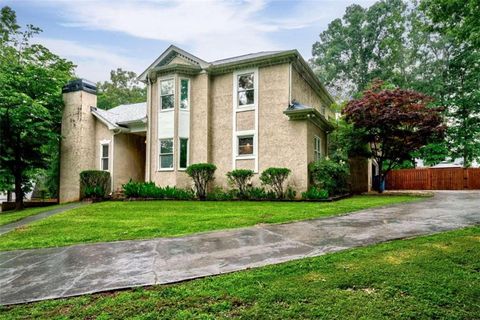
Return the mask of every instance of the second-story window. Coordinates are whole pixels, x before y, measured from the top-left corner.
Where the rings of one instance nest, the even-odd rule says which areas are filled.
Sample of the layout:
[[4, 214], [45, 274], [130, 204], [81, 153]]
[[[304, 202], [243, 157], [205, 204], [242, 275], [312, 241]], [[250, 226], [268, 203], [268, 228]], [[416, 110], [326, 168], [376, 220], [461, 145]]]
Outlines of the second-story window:
[[243, 74], [238, 76], [237, 80], [238, 82], [237, 89], [238, 103], [238, 107], [243, 107], [250, 106], [254, 105], [255, 95], [254, 82], [255, 80], [254, 73], [249, 73], [247, 74]]
[[189, 109], [189, 79], [181, 79], [180, 82], [180, 109]]
[[174, 81], [173, 79], [170, 79], [166, 80], [162, 80], [160, 83], [160, 100], [161, 110], [166, 110], [175, 108], [174, 107]]

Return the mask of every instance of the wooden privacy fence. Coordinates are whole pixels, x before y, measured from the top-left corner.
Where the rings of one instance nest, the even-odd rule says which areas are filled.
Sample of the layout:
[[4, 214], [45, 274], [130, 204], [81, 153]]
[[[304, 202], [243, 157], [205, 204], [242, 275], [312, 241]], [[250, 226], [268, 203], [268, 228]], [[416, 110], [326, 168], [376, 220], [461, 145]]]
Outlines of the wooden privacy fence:
[[467, 190], [480, 189], [480, 168], [425, 168], [421, 169], [409, 169], [393, 170], [388, 173], [386, 179], [386, 189], [393, 190]]

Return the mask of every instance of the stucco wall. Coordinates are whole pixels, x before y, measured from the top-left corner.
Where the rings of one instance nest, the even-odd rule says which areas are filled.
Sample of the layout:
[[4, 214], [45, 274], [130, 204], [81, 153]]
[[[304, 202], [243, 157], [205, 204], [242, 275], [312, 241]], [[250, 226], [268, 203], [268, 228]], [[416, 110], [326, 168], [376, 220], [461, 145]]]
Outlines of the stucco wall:
[[247, 111], [243, 112], [238, 112], [237, 114], [236, 123], [236, 127], [238, 131], [253, 130], [255, 129], [255, 112], [253, 111]]
[[233, 89], [233, 73], [215, 76], [211, 81], [211, 123], [210, 127], [211, 133], [211, 162], [217, 166], [215, 184], [223, 187], [227, 187], [227, 181], [225, 175], [227, 172], [232, 170], [232, 136], [233, 124], [232, 120], [233, 106], [233, 99], [232, 95]]
[[290, 121], [288, 117], [283, 114], [289, 103], [289, 64], [283, 64], [259, 69], [259, 144], [259, 173], [269, 167], [285, 167], [292, 170], [289, 184], [299, 191], [304, 191], [307, 186], [307, 153], [306, 138], [307, 132], [306, 121]]
[[320, 98], [307, 82], [303, 78], [293, 67], [292, 69], [292, 89], [291, 98], [296, 100], [301, 103], [315, 108], [321, 112], [321, 106], [324, 106]]
[[[93, 136], [95, 147], [94, 160], [94, 164], [93, 168], [97, 170], [101, 170], [101, 165], [100, 161], [101, 157], [101, 141], [109, 141], [109, 172], [112, 174], [111, 170], [113, 165], [113, 132], [108, 129], [106, 125], [99, 121], [100, 120], [95, 119], [95, 131]], [[91, 135], [89, 138], [92, 139]]]
[[[320, 136], [325, 145], [327, 140], [324, 132], [305, 120], [291, 121], [282, 112], [288, 107], [290, 96], [303, 103], [320, 108], [321, 102], [315, 92], [289, 64], [258, 68], [258, 150], [258, 173], [254, 178], [254, 184], [259, 185], [259, 174], [268, 167], [287, 167], [293, 171], [288, 183], [300, 192], [308, 188], [308, 163], [313, 160], [313, 134]], [[214, 76], [203, 73], [191, 77], [190, 106], [190, 130], [189, 163], [210, 162], [217, 166], [215, 184], [224, 188], [228, 186], [225, 174], [233, 168], [233, 104], [233, 72]], [[152, 94], [151, 101], [152, 111], [150, 117], [149, 129], [152, 133], [150, 167], [152, 180], [159, 185], [176, 185], [180, 187], [191, 187], [191, 182], [184, 172], [177, 169], [172, 171], [158, 171], [158, 130], [157, 126], [158, 104], [158, 85], [156, 81], [151, 87]], [[238, 131], [255, 129], [255, 111], [237, 112], [236, 123]], [[236, 160], [237, 168], [255, 168], [255, 160]], [[178, 161], [178, 129], [175, 131], [175, 166]], [[178, 81], [175, 81], [176, 89], [175, 103], [176, 113], [178, 113]]]
[[144, 181], [145, 171], [145, 137], [133, 134], [120, 133], [120, 134], [115, 135], [114, 139], [113, 158], [113, 190], [120, 190], [122, 185], [126, 183], [131, 179], [135, 181]]
[[307, 149], [307, 155], [308, 163], [312, 162], [315, 160], [314, 153], [314, 147], [315, 149], [314, 141], [314, 137], [317, 136], [321, 139], [322, 143], [321, 149], [322, 153], [325, 157], [327, 154], [327, 136], [325, 132], [310, 122], [308, 122]]
[[95, 133], [95, 120], [90, 111], [90, 106], [96, 106], [96, 95], [82, 91], [77, 91], [63, 94], [65, 106], [62, 118], [61, 133], [62, 131], [60, 170], [60, 180], [59, 201], [62, 203], [79, 200], [80, 193], [79, 173], [84, 170], [94, 168], [95, 145], [91, 135]]

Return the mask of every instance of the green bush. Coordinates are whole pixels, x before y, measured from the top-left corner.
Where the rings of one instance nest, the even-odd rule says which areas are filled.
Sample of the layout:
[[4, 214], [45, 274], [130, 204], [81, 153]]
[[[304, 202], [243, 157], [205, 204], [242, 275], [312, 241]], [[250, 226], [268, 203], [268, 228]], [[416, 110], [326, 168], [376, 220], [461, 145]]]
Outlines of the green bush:
[[196, 194], [200, 200], [205, 200], [208, 186], [209, 182], [214, 181], [214, 174], [216, 170], [216, 166], [214, 164], [206, 163], [196, 163], [198, 164], [193, 164], [187, 167], [186, 172], [193, 180], [195, 185]]
[[242, 199], [246, 198], [246, 192], [252, 178], [254, 174], [254, 170], [244, 169], [237, 169], [227, 173], [226, 175], [228, 179], [229, 183], [238, 189], [238, 197]]
[[349, 173], [348, 166], [331, 160], [326, 159], [322, 159], [322, 160], [309, 164], [309, 169], [313, 185], [317, 188], [326, 190], [330, 196], [344, 194], [349, 191]]
[[221, 188], [217, 187], [211, 192], [207, 193], [206, 199], [212, 201], [226, 201], [233, 200], [236, 196], [236, 192], [235, 190], [225, 191]]
[[80, 173], [80, 195], [81, 199], [86, 198], [104, 198], [110, 193], [111, 187], [111, 183], [110, 174], [108, 171], [92, 170], [87, 170]]
[[302, 193], [302, 199], [309, 200], [314, 200], [327, 199], [329, 195], [327, 190], [321, 189], [319, 189], [315, 187], [312, 187], [308, 189], [308, 191]]
[[297, 192], [290, 186], [288, 186], [285, 193], [285, 198], [289, 200], [294, 200], [296, 197]]
[[251, 187], [246, 190], [246, 193], [245, 198], [249, 200], [272, 200], [276, 199], [276, 194], [272, 191], [266, 191], [265, 188], [259, 187]]
[[260, 177], [262, 184], [268, 185], [272, 188], [276, 195], [278, 199], [283, 199], [285, 196], [284, 188], [284, 184], [289, 175], [291, 170], [287, 168], [278, 168], [272, 167], [263, 171]]
[[168, 186], [164, 187], [160, 187], [156, 186], [154, 182], [135, 182], [131, 180], [122, 186], [124, 193], [127, 198], [141, 198], [164, 199], [171, 199], [186, 200], [190, 200], [194, 198], [194, 194], [191, 190], [187, 190]]

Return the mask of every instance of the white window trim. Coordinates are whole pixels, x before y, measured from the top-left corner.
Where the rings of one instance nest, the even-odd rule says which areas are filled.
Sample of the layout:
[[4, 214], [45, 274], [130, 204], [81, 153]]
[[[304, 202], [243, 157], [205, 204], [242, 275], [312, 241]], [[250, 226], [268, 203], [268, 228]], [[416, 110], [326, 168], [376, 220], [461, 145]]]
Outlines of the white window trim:
[[[111, 172], [112, 166], [112, 161], [111, 157], [112, 153], [111, 149], [111, 141], [109, 140], [101, 140], [100, 143], [100, 151], [99, 156], [100, 154], [99, 161], [100, 165], [99, 167], [101, 171]], [[104, 159], [103, 154], [103, 146], [106, 145], [108, 146], [108, 170], [103, 170], [103, 165], [102, 160]]]
[[[179, 90], [178, 109], [181, 111], [190, 111], [191, 107], [191, 79], [187, 77], [179, 77], [178, 84]], [[188, 80], [188, 107], [184, 109], [182, 108], [181, 107], [181, 81], [184, 80]]]
[[[236, 140], [235, 145], [235, 151], [234, 149], [235, 155], [235, 160], [239, 160], [256, 159], [257, 155], [257, 154], [256, 134], [255, 130], [248, 130], [246, 131], [237, 131], [237, 133], [235, 139]], [[239, 152], [239, 138], [243, 138], [241, 137], [252, 137], [253, 139], [253, 154], [245, 155], [240, 155]]]
[[[322, 140], [319, 136], [315, 135], [314, 138], [314, 161], [317, 161], [322, 159], [323, 158], [322, 145]], [[317, 140], [318, 142], [318, 149], [317, 146]]]
[[178, 171], [185, 171], [186, 169], [186, 167], [184, 168], [181, 167], [180, 162], [181, 144], [181, 139], [187, 139], [187, 166], [188, 168], [190, 161], [190, 157], [189, 159], [190, 153], [190, 138], [186, 137], [178, 137]]
[[[234, 73], [234, 102], [235, 110], [238, 111], [247, 111], [254, 110], [257, 108], [258, 104], [258, 68], [254, 69], [243, 70], [235, 72]], [[254, 88], [253, 86], [254, 94], [254, 103], [252, 104], [240, 106], [238, 103], [238, 78], [243, 75], [247, 75], [248, 74], [253, 74], [254, 78]]]
[[[247, 69], [235, 71], [233, 74], [233, 88], [232, 97], [233, 95], [232, 104], [233, 109], [232, 116], [232, 170], [236, 170], [236, 160], [254, 160], [254, 173], [258, 173], [259, 169], [259, 158], [258, 154], [259, 138], [259, 129], [258, 125], [259, 121], [259, 112], [258, 108], [260, 91], [259, 93], [259, 75], [258, 68], [251, 69]], [[238, 75], [253, 73], [254, 75], [254, 104], [240, 107], [238, 105]], [[237, 131], [237, 126], [236, 121], [238, 112], [243, 112], [245, 111], [254, 111], [254, 116], [255, 120], [254, 125], [254, 130], [244, 131]], [[238, 135], [253, 135], [254, 147], [254, 154], [246, 156], [238, 156]]]
[[[176, 150], [174, 141], [176, 140], [172, 137], [165, 137], [163, 138], [158, 138], [157, 141], [158, 150], [157, 157], [157, 171], [175, 171], [175, 150]], [[172, 154], [173, 158], [172, 162], [173, 166], [172, 168], [161, 168], [161, 163], [160, 158], [162, 154], [161, 153], [161, 147], [160, 140], [172, 140], [172, 149], [173, 147]]]
[[[174, 76], [169, 76], [167, 77], [159, 78], [157, 82], [158, 82], [158, 108], [159, 112], [172, 112], [175, 110], [176, 88], [176, 84], [175, 86], [176, 81], [174, 80], [176, 80]], [[170, 81], [168, 80], [172, 80], [174, 85], [173, 88], [173, 107], [169, 109], [162, 109], [162, 101], [161, 86], [161, 82], [166, 81]]]

